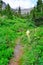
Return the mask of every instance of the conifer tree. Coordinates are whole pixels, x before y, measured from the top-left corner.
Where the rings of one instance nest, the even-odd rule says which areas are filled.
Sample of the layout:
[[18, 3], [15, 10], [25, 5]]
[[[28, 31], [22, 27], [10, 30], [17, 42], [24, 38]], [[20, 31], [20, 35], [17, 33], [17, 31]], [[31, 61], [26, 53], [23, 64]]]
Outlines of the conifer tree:
[[9, 4], [6, 6], [6, 7], [5, 11], [8, 17], [11, 18], [12, 18], [12, 11]]
[[0, 13], [2, 9], [2, 0], [0, 0]]
[[18, 12], [20, 16], [21, 13], [21, 8], [19, 6]]
[[42, 0], [38, 0], [37, 5], [37, 9], [40, 13], [42, 10]]

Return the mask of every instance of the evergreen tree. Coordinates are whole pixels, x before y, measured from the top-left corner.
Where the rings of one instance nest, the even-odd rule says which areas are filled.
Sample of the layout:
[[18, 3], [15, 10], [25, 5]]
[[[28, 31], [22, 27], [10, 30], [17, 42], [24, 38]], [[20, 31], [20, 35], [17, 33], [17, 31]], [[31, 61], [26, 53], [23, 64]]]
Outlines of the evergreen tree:
[[6, 9], [5, 9], [7, 14], [9, 14], [10, 10], [10, 8], [9, 3], [6, 7]]
[[32, 19], [35, 20], [36, 16], [36, 8], [34, 7], [33, 11], [33, 15]]
[[20, 16], [21, 14], [21, 8], [19, 6], [18, 12]]
[[42, 3], [42, 12], [43, 10], [43, 1]]
[[37, 2], [37, 6], [32, 10], [33, 15], [32, 16], [32, 20], [36, 21], [35, 22], [35, 25], [41, 25], [42, 24], [43, 16], [43, 1], [42, 0], [38, 0]]
[[12, 11], [9, 4], [6, 6], [5, 13], [8, 17], [8, 18], [12, 18]]
[[2, 6], [2, 2], [3, 4], [2, 0], [0, 0], [0, 12], [1, 14]]
[[38, 12], [41, 12], [42, 10], [42, 0], [38, 0], [37, 4], [37, 8]]

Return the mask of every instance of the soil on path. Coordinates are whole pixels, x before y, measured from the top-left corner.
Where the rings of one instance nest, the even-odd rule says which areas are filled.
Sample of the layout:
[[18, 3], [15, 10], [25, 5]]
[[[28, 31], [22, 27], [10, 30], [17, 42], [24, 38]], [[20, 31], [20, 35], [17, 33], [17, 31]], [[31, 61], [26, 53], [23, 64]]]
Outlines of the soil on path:
[[19, 39], [17, 40], [16, 41], [16, 45], [14, 49], [14, 57], [10, 60], [9, 65], [19, 65], [19, 60], [23, 53], [23, 48], [20, 44], [20, 39]]

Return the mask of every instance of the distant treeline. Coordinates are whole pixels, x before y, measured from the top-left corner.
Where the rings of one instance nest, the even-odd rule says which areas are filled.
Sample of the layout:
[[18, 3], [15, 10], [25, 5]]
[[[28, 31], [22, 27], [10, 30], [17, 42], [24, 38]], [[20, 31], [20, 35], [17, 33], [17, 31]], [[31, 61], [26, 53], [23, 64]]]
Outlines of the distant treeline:
[[[38, 0], [37, 3], [37, 5], [31, 10], [30, 14], [28, 13], [24, 15], [24, 19], [25, 18], [31, 19], [30, 18], [34, 21], [35, 21], [35, 24], [38, 25], [40, 24], [38, 23], [43, 24], [43, 1], [42, 0]], [[5, 15], [9, 18], [12, 19], [14, 17], [12, 16], [22, 17], [23, 19], [23, 16], [21, 14], [21, 8], [19, 6], [18, 12], [17, 12], [12, 9], [11, 8], [8, 3], [5, 8], [6, 9], [2, 9], [2, 4], [4, 3], [0, 0], [0, 13], [1, 15]], [[41, 23], [41, 21], [42, 21], [42, 22]]]

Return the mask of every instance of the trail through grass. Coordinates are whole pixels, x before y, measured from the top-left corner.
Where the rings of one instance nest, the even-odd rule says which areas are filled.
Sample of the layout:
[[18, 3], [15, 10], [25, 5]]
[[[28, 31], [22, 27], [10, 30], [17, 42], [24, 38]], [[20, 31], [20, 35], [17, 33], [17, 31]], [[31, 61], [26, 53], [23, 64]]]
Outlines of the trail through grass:
[[10, 61], [9, 65], [19, 65], [19, 60], [21, 57], [23, 53], [23, 48], [21, 44], [20, 46], [20, 39], [17, 39], [16, 41], [16, 45], [14, 49], [14, 56]]

